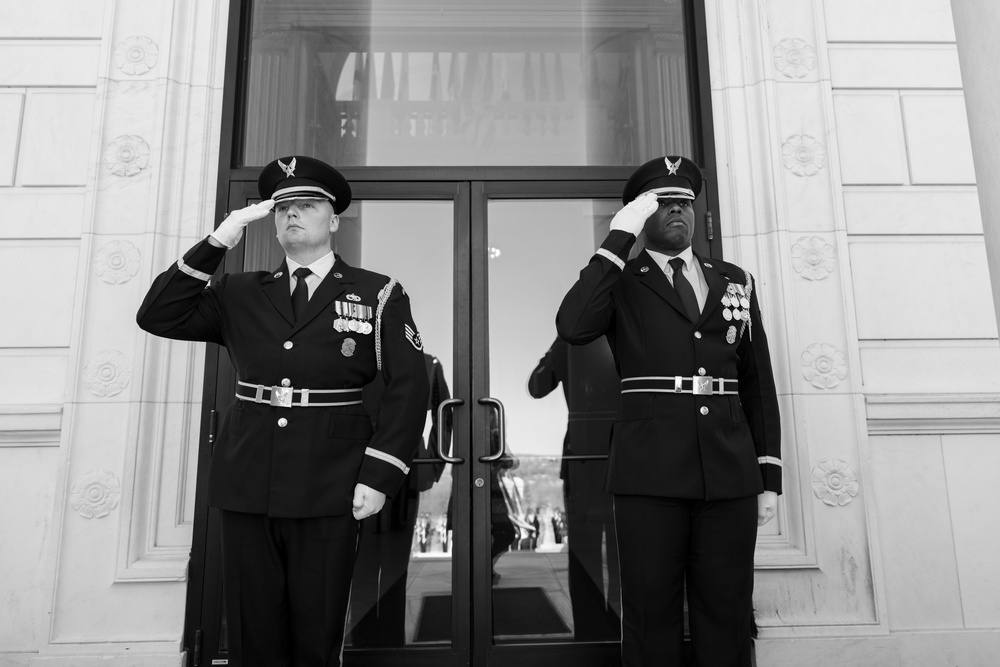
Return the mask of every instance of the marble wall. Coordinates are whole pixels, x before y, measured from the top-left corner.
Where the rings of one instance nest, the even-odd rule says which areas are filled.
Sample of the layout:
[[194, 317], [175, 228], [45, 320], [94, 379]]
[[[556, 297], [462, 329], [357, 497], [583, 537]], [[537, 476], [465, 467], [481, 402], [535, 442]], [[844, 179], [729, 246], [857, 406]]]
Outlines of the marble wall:
[[179, 665], [193, 512], [194, 484], [204, 352], [196, 346], [149, 340], [134, 324], [135, 311], [153, 275], [211, 227], [214, 215], [228, 3], [215, 1], [51, 0], [39, 3], [0, 2], [0, 204], [7, 214], [0, 228], [0, 276], [11, 286], [1, 298], [4, 312], [13, 315], [0, 330], [0, 591], [0, 665]]

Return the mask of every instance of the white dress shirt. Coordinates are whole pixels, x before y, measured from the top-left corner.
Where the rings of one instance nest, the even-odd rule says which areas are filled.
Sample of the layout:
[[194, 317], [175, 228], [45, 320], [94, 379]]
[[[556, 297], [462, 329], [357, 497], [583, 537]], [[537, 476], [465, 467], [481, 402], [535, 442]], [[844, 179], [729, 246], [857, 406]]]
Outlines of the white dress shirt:
[[[335, 263], [335, 255], [332, 251], [305, 267], [310, 269], [313, 272], [305, 278], [309, 299], [316, 289], [330, 271]], [[294, 274], [294, 271], [303, 266], [290, 258], [286, 257], [286, 261], [289, 273], [289, 283], [291, 292], [293, 292], [298, 280]]]
[[[703, 311], [707, 297], [708, 287], [700, 264], [694, 256], [692, 248], [689, 246], [675, 256], [684, 261], [683, 271], [685, 277], [691, 285], [695, 294], [700, 312]], [[673, 267], [669, 265], [669, 261], [675, 257], [652, 250], [648, 246], [646, 250], [666, 276], [672, 287], [673, 285]]]

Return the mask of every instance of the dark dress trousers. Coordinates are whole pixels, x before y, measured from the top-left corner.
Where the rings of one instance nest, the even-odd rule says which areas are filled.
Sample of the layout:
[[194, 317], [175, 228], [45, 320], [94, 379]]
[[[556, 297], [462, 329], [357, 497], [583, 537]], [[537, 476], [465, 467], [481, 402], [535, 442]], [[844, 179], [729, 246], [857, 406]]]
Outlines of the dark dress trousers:
[[[228, 274], [208, 283], [226, 253], [204, 240], [155, 279], [137, 315], [138, 326], [151, 333], [173, 339], [210, 342], [225, 346], [241, 383], [221, 423], [210, 465], [208, 503], [222, 510], [227, 613], [233, 650], [243, 664], [282, 664], [290, 651], [296, 665], [339, 665], [350, 579], [357, 547], [358, 526], [351, 513], [355, 483], [365, 484], [392, 497], [401, 488], [420, 439], [429, 394], [421, 343], [403, 287], [386, 276], [349, 266], [340, 257], [314, 292], [302, 317], [293, 317], [288, 269], [284, 262], [277, 270]], [[297, 390], [359, 390], [354, 392], [312, 394], [306, 400], [311, 404], [357, 398], [357, 404], [330, 407], [298, 405], [304, 395], [296, 390], [292, 407], [275, 406], [267, 399], [283, 384]], [[385, 381], [375, 426], [360, 401], [360, 390], [380, 373]], [[348, 314], [352, 320], [372, 326], [349, 330], [334, 325]]]
[[[691, 321], [668, 279], [646, 251], [627, 261], [636, 237], [624, 231], [612, 231], [562, 302], [557, 315], [557, 333], [571, 344], [584, 344], [606, 335], [621, 379], [621, 394], [612, 434], [606, 487], [615, 497], [615, 511], [622, 575], [623, 613], [623, 665], [681, 664], [683, 579], [687, 577], [692, 640], [699, 665], [748, 665], [754, 542], [756, 537], [756, 496], [764, 490], [781, 492], [780, 427], [777, 401], [766, 336], [761, 323], [755, 282], [747, 272], [730, 263], [696, 257], [709, 287], [705, 304], [696, 321]], [[649, 566], [654, 565], [675, 575], [663, 578], [662, 586], [650, 585]], [[690, 393], [698, 378], [713, 388], [713, 393]], [[719, 568], [741, 569], [740, 580], [720, 576]], [[720, 561], [714, 556], [725, 551], [741, 554], [739, 561]]]

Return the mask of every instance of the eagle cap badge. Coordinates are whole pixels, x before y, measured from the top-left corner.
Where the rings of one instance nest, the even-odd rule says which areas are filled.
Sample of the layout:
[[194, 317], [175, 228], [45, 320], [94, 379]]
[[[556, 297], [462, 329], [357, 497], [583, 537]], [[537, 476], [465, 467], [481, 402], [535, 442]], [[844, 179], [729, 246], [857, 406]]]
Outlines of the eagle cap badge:
[[677, 175], [678, 170], [681, 165], [682, 160], [679, 156], [676, 162], [672, 162], [667, 158], [665, 156], [664, 160], [669, 172], [669, 175]]
[[295, 176], [294, 172], [296, 168], [296, 159], [294, 156], [288, 165], [286, 165], [280, 161], [282, 160], [276, 160], [278, 165], [286, 175], [286, 177], [291, 178]]

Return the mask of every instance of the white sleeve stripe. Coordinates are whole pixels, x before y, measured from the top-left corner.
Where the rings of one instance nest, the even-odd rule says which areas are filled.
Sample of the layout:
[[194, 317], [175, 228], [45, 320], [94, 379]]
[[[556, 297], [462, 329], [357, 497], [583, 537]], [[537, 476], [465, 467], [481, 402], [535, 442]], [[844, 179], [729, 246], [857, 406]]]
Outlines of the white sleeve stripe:
[[600, 248], [596, 251], [596, 255], [602, 256], [615, 264], [619, 269], [624, 270], [625, 264], [623, 260], [616, 255], [610, 251], [604, 248]]
[[782, 460], [776, 457], [768, 456], [758, 457], [758, 463], [762, 465], [765, 464], [771, 464], [782, 468]]
[[367, 446], [365, 454], [386, 462], [399, 468], [405, 475], [409, 473], [410, 469], [399, 459], [391, 455]]
[[211, 275], [193, 268], [188, 265], [181, 258], [177, 263], [178, 269], [182, 272], [197, 279], [207, 282], [211, 280]]

